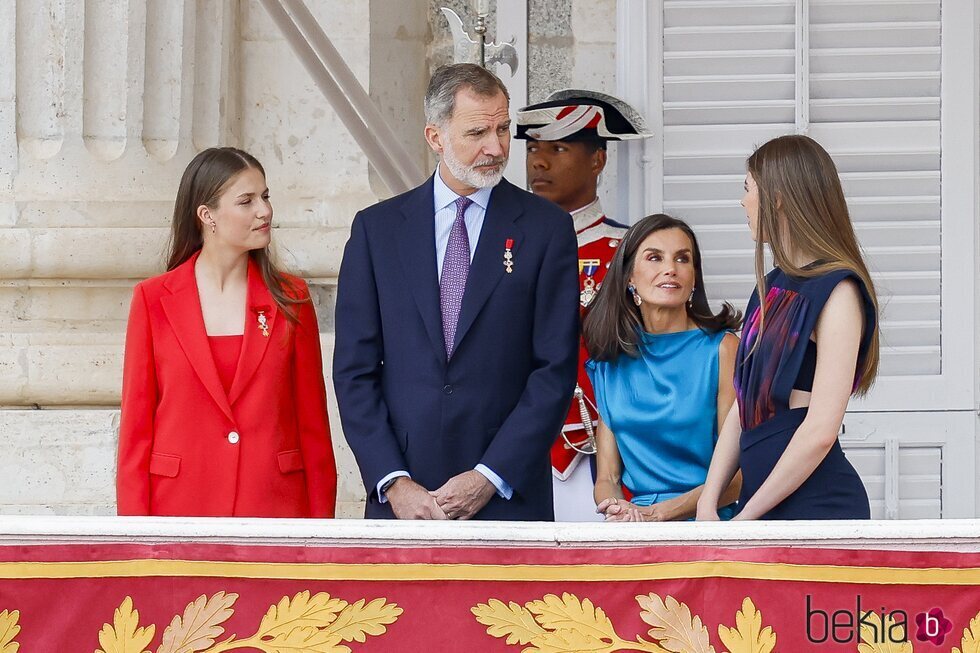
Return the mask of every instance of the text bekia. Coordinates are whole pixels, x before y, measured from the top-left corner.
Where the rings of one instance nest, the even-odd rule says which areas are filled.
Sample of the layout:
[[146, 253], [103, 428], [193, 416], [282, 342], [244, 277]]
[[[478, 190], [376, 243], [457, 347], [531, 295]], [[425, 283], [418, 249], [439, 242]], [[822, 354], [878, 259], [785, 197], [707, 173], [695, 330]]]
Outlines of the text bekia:
[[902, 643], [908, 641], [907, 630], [908, 614], [902, 609], [889, 610], [883, 606], [876, 609], [864, 609], [860, 595], [856, 595], [853, 610], [839, 609], [828, 611], [815, 606], [811, 595], [806, 594], [806, 635], [809, 642], [816, 643], [823, 643], [830, 639], [834, 642], [842, 644], [862, 641], [862, 630], [864, 634], [864, 641], [878, 643]]

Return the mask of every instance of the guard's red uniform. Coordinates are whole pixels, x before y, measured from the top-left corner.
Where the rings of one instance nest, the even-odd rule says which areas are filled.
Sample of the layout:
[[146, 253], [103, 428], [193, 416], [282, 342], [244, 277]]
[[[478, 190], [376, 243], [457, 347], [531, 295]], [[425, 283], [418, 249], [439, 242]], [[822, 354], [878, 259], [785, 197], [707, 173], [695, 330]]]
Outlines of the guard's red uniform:
[[[589, 301], [588, 292], [590, 266], [595, 268], [591, 278], [595, 290], [599, 289], [614, 254], [626, 230], [626, 226], [611, 220], [605, 216], [598, 200], [572, 214], [577, 234], [581, 299], [580, 315], [584, 319]], [[582, 421], [579, 402], [574, 398], [563, 428], [565, 439], [559, 435], [551, 450], [551, 457], [554, 476], [561, 480], [566, 480], [585, 455], [568, 446], [565, 438], [574, 443], [586, 443], [587, 437]], [[584, 341], [580, 341], [578, 385], [584, 392], [586, 406], [594, 425], [598, 420], [593, 389], [583, 366], [589, 355], [584, 346]]]

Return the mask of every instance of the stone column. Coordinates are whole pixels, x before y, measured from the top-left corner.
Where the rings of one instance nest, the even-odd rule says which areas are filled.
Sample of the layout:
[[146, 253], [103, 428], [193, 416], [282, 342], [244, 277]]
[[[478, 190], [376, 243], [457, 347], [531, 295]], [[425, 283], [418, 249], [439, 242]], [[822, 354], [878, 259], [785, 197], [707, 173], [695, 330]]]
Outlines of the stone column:
[[[181, 171], [197, 151], [213, 145], [238, 145], [254, 153], [267, 168], [277, 227], [274, 235], [285, 267], [311, 281], [320, 318], [327, 372], [332, 351], [333, 287], [349, 225], [355, 211], [377, 199], [370, 187], [367, 162], [257, 2], [250, 0], [6, 0], [0, 4], [0, 316], [0, 444], [0, 513], [114, 514], [114, 466], [123, 343], [132, 285], [162, 271], [173, 200]], [[364, 85], [368, 82], [370, 51], [368, 4], [331, 0], [306, 0]], [[362, 492], [331, 401], [331, 420], [341, 471], [341, 513], [356, 514]]]

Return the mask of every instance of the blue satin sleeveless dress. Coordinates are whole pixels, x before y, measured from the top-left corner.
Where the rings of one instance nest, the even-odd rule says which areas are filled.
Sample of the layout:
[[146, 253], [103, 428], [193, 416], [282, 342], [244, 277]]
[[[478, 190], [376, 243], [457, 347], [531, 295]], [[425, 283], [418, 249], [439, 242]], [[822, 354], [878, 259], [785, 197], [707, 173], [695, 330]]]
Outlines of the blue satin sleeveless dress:
[[[789, 397], [800, 373], [809, 340], [822, 310], [833, 289], [845, 278], [853, 278], [861, 288], [865, 317], [865, 329], [859, 351], [859, 365], [870, 349], [875, 317], [873, 304], [863, 284], [857, 276], [846, 270], [832, 272], [813, 278], [791, 278], [776, 267], [766, 278], [766, 312], [761, 340], [752, 352], [759, 335], [759, 299], [757, 291], [753, 293], [746, 310], [746, 320], [736, 359], [735, 382], [742, 429], [740, 440], [740, 465], [743, 475], [743, 483], [739, 504], [744, 506], [767, 478], [807, 414], [808, 408], [789, 409]], [[870, 519], [868, 496], [862, 481], [843, 453], [838, 440], [802, 486], [761, 518], [770, 519]]]
[[[587, 361], [586, 368], [595, 391], [597, 408], [603, 422], [614, 434], [623, 463], [623, 483], [633, 495], [632, 502], [645, 506], [681, 495], [704, 483], [717, 437], [718, 348], [727, 331], [711, 333], [694, 329], [687, 331], [664, 334], [641, 333], [638, 358], [623, 354], [609, 362]], [[719, 511], [723, 519], [728, 519], [734, 514], [734, 506], [728, 506]]]

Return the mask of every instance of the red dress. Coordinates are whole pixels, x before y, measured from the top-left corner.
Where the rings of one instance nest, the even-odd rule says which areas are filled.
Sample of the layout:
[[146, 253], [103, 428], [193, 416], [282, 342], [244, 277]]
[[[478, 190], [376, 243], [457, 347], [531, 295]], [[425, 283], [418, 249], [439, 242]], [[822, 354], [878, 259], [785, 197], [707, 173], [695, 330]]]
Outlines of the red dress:
[[208, 340], [212, 356], [222, 385], [226, 393], [230, 391], [238, 365], [238, 361], [240, 357], [243, 337], [239, 335], [215, 336], [208, 335]]

